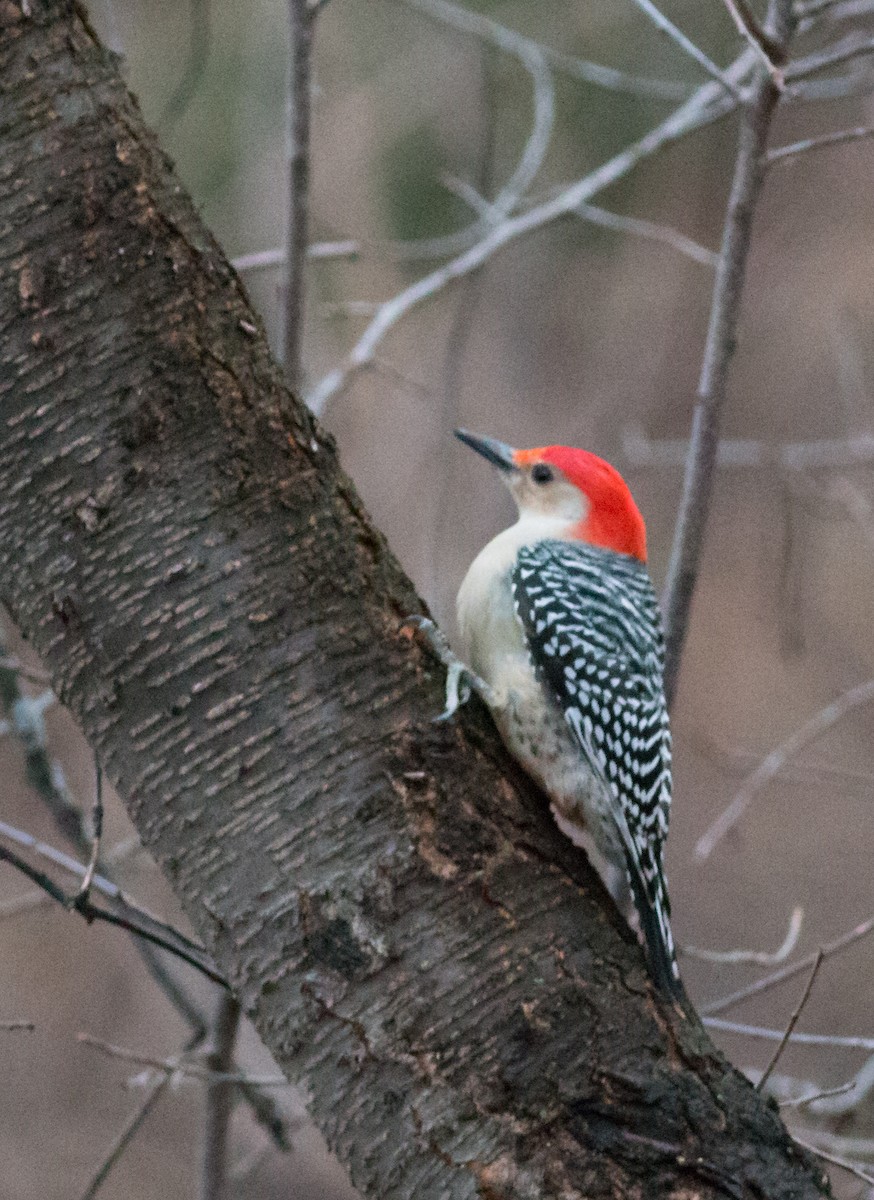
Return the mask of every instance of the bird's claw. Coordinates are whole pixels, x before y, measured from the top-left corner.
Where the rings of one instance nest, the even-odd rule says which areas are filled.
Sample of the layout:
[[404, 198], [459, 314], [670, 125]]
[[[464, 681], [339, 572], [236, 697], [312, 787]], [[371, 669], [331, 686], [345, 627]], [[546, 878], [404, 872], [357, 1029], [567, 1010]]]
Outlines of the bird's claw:
[[423, 633], [432, 651], [446, 669], [445, 710], [434, 719], [435, 723], [448, 721], [470, 698], [473, 691], [477, 691], [488, 703], [491, 691], [487, 684], [468, 667], [451, 649], [445, 636], [432, 619], [416, 614], [409, 617], [403, 622], [403, 626], [413, 625]]

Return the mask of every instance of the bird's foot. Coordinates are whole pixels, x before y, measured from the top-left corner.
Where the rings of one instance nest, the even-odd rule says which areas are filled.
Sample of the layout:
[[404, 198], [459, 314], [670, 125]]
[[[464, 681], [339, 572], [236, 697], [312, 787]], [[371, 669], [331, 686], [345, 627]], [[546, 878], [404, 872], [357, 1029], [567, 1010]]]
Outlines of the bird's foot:
[[445, 698], [446, 708], [434, 721], [440, 722], [449, 720], [461, 706], [467, 702], [473, 691], [477, 693], [489, 707], [495, 707], [496, 699], [493, 689], [453, 652], [444, 634], [432, 619], [419, 615], [412, 615], [403, 622], [404, 626], [413, 625], [423, 633], [432, 651], [447, 670]]

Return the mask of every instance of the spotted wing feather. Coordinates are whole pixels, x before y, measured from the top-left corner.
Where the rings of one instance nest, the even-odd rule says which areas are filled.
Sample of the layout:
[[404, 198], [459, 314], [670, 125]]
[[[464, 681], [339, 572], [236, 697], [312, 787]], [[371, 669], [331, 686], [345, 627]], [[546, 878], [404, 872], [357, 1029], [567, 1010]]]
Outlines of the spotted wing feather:
[[656, 983], [676, 994], [679, 984], [669, 919], [670, 909], [662, 862], [663, 844], [667, 834], [671, 793], [671, 741], [662, 681], [664, 649], [658, 604], [644, 565], [632, 558], [585, 544], [547, 540], [519, 550], [512, 578], [516, 609], [536, 673], [563, 713], [589, 766], [612, 797], [611, 811]]

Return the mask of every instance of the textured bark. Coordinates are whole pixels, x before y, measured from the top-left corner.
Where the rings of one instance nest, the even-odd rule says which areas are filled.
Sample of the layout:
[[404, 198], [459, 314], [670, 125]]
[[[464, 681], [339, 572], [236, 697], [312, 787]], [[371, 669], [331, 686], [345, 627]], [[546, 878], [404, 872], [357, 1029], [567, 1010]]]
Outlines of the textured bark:
[[586, 862], [554, 829], [543, 800], [507, 760], [484, 711], [473, 703], [458, 723], [436, 727], [442, 674], [398, 622], [421, 604], [337, 464], [334, 447], [303, 409], [290, 404], [243, 289], [204, 228], [80, 12], [63, 2], [33, 3], [33, 17], [0, 0], [0, 575], [3, 600], [44, 659], [153, 853], [284, 1071], [305, 1087], [317, 1123], [361, 1190], [379, 1197], [809, 1197], [822, 1194], [822, 1175], [791, 1142], [777, 1115], [718, 1054], [692, 1016], [666, 1011], [652, 992], [638, 947], [611, 908]]

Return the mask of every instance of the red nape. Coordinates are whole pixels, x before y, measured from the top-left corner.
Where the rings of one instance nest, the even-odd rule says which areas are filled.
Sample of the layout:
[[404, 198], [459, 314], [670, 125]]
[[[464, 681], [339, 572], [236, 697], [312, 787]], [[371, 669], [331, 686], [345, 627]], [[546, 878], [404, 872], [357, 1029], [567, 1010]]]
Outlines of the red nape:
[[590, 506], [589, 513], [575, 532], [579, 538], [597, 546], [634, 557], [645, 563], [647, 558], [645, 523], [622, 476], [610, 463], [587, 451], [558, 445], [516, 451], [515, 460], [519, 466], [528, 466], [538, 461], [547, 462], [556, 467], [587, 496]]

